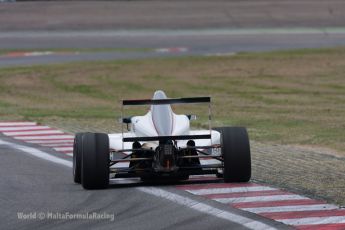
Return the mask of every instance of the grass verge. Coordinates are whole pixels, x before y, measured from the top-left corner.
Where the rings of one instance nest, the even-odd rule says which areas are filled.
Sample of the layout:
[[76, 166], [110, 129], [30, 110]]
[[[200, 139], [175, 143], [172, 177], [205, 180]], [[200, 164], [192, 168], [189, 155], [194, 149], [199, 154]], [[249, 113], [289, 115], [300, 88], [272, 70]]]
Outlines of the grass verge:
[[[19, 119], [38, 120], [44, 123], [61, 121], [78, 125], [95, 122], [104, 125], [105, 130], [111, 128], [105, 124], [112, 122], [121, 114], [119, 100], [126, 98], [150, 98], [156, 89], [162, 89], [171, 97], [200, 96], [209, 95], [213, 97], [214, 125], [238, 125], [247, 126], [252, 139], [263, 142], [309, 146], [320, 146], [336, 150], [338, 154], [345, 156], [345, 48], [302, 50], [259, 53], [243, 53], [227, 57], [192, 57], [122, 61], [87, 62], [26, 67], [0, 68], [0, 120], [15, 120]], [[197, 126], [205, 126], [206, 116], [201, 116]], [[191, 111], [182, 111], [186, 113], [194, 112], [198, 114], [199, 106]]]

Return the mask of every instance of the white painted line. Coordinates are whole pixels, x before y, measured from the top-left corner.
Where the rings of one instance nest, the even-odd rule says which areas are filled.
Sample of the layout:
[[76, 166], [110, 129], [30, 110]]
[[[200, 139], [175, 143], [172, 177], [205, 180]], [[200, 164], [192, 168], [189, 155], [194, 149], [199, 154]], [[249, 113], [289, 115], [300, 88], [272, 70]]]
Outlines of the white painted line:
[[28, 52], [24, 53], [24, 56], [41, 56], [52, 55], [55, 53], [50, 51], [46, 51], [40, 52], [36, 51], [34, 52]]
[[278, 219], [275, 221], [281, 222], [288, 225], [309, 225], [328, 224], [336, 224], [345, 223], [345, 216], [331, 216], [329, 217], [311, 217], [305, 218], [287, 219]]
[[45, 126], [23, 126], [19, 127], [0, 127], [0, 131], [2, 132], [11, 131], [23, 131], [30, 130], [51, 129], [51, 127]]
[[69, 151], [67, 150], [73, 151], [73, 147], [57, 147], [53, 148], [54, 150], [59, 151]]
[[63, 134], [64, 132], [57, 130], [38, 130], [36, 131], [26, 131], [10, 132], [4, 132], [3, 131], [4, 135], [10, 136], [25, 135], [32, 135], [49, 134]]
[[273, 201], [292, 200], [306, 199], [308, 198], [298, 195], [271, 195], [269, 196], [262, 196], [248, 197], [244, 197], [226, 198], [222, 198], [212, 199], [214, 200], [223, 203], [232, 203], [251, 202], [258, 202]]
[[[279, 28], [264, 28], [242, 29], [228, 28], [206, 29], [184, 29], [178, 30], [174, 29], [140, 30], [102, 30], [102, 36], [110, 37], [117, 36], [150, 36], [163, 37], [174, 36], [172, 37], [181, 36], [199, 36], [212, 35], [210, 36], [219, 35], [259, 35], [266, 34], [264, 35], [287, 34], [297, 35], [300, 34], [318, 34], [322, 35], [329, 34], [345, 34], [345, 30], [344, 27], [331, 27], [309, 28], [305, 27], [285, 28]], [[51, 37], [52, 38], [71, 37], [86, 36], [90, 38], [95, 37], [99, 37], [100, 31], [95, 30], [93, 31], [60, 31], [56, 32], [52, 31], [46, 32], [47, 31], [37, 32], [24, 32], [20, 31], [10, 32], [4, 32], [0, 33], [0, 38], [14, 38], [18, 37], [20, 38], [24, 37], [37, 38]]]
[[173, 47], [171, 48], [161, 48], [155, 49], [156, 52], [163, 53], [172, 53], [177, 52], [175, 53], [182, 52], [187, 52], [188, 50], [188, 48], [184, 47]]
[[38, 123], [34, 122], [0, 122], [0, 126], [4, 127], [9, 126], [34, 126]]
[[52, 135], [50, 136], [26, 136], [14, 137], [15, 139], [24, 140], [43, 140], [56, 139], [73, 138], [75, 137], [71, 135]]
[[73, 153], [66, 153], [66, 155], [73, 157]]
[[68, 144], [66, 143], [73, 144], [74, 140], [74, 138], [70, 138], [72, 139], [60, 140], [33, 140], [27, 141], [28, 143], [39, 144], [50, 144], [59, 143], [63, 143]]
[[238, 53], [232, 52], [227, 52], [223, 53], [208, 53], [203, 56], [217, 56], [221, 57], [226, 56], [233, 56], [237, 54]]
[[243, 210], [256, 213], [263, 213], [280, 212], [284, 212], [303, 211], [314, 211], [321, 210], [319, 211], [326, 210], [330, 210], [337, 209], [339, 208], [335, 205], [323, 204], [317, 204], [315, 205], [304, 205], [286, 206], [268, 207], [248, 208], [240, 208]]
[[70, 161], [59, 158], [52, 155], [39, 150], [38, 149], [22, 145], [16, 144], [13, 143], [0, 140], [0, 145], [6, 145], [14, 149], [16, 149], [25, 152], [29, 154], [45, 160], [49, 161], [62, 165], [69, 167], [72, 167], [72, 162]]
[[264, 191], [274, 191], [279, 189], [269, 187], [267, 186], [261, 186], [247, 187], [243, 186], [245, 187], [224, 188], [211, 188], [207, 189], [191, 190], [185, 190], [196, 195], [200, 195], [219, 194], [236, 193], [239, 192], [245, 192]]
[[143, 192], [172, 201], [177, 204], [185, 206], [200, 212], [230, 221], [241, 225], [246, 227], [250, 229], [260, 230], [277, 229], [266, 224], [259, 221], [238, 215], [234, 213], [217, 208], [211, 206], [197, 201], [190, 198], [179, 195], [162, 189], [150, 187], [139, 187], [137, 189]]
[[168, 53], [169, 52], [169, 48], [159, 48], [154, 51], [158, 52], [163, 53]]

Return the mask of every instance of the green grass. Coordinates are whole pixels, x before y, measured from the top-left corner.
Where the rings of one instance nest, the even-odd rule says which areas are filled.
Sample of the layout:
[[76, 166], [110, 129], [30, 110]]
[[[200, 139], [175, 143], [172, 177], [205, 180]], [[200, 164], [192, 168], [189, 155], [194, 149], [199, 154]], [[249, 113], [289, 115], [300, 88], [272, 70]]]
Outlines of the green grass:
[[[120, 100], [126, 98], [150, 98], [156, 89], [162, 89], [171, 97], [212, 96], [214, 125], [242, 125], [248, 127], [251, 138], [258, 141], [282, 144], [295, 144], [327, 147], [336, 150], [345, 155], [345, 94], [345, 48], [335, 48], [333, 49], [312, 49], [259, 53], [243, 53], [227, 57], [190, 57], [137, 60], [87, 62], [28, 67], [0, 68], [0, 119], [4, 120], [14, 118], [19, 119], [38, 120], [44, 123], [52, 119], [71, 120], [85, 124], [85, 121], [106, 120], [112, 121], [120, 115]], [[194, 124], [198, 126], [207, 127], [206, 110], [199, 106], [191, 107], [176, 108], [179, 113], [195, 113], [202, 116]], [[140, 110], [130, 109], [127, 113], [145, 112], [148, 108], [140, 108]]]

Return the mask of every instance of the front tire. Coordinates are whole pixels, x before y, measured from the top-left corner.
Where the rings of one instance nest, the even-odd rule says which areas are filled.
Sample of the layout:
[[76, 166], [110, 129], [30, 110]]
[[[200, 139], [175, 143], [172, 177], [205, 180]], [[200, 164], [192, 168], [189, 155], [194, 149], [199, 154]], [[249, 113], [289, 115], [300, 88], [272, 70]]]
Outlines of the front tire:
[[104, 189], [108, 187], [109, 183], [109, 138], [107, 134], [99, 133], [85, 133], [82, 137], [82, 153], [81, 182], [84, 189]]
[[245, 127], [223, 127], [215, 129], [221, 133], [222, 154], [224, 162], [223, 177], [225, 182], [248, 182], [251, 177], [251, 157], [249, 139], [248, 134]]

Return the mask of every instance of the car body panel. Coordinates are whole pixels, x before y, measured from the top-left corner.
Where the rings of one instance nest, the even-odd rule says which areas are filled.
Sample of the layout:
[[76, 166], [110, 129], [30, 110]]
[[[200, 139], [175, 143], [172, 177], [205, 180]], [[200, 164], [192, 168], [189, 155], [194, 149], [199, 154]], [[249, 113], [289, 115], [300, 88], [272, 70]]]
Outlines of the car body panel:
[[[190, 121], [187, 115], [183, 115], [175, 114], [169, 104], [162, 105], [151, 105], [150, 110], [145, 115], [132, 117], [129, 132], [108, 134], [109, 138], [110, 149], [116, 151], [127, 149], [132, 149], [133, 142], [123, 142], [123, 138], [128, 137], [140, 137], [163, 136], [195, 135], [202, 135], [207, 134], [211, 135], [211, 139], [198, 139], [194, 140], [196, 146], [209, 146], [217, 144], [220, 144], [220, 134], [218, 131], [201, 129], [203, 130], [191, 130], [190, 125]], [[149, 142], [139, 142], [145, 148], [151, 148], [154, 150], [158, 145], [158, 141], [153, 141]], [[203, 165], [220, 163], [220, 161], [213, 159], [200, 159], [200, 163]], [[159, 90], [155, 92], [153, 99], [166, 99], [167, 97], [164, 92]], [[186, 148], [188, 140], [176, 140], [176, 146], [180, 148]], [[112, 167], [128, 167], [130, 163], [126, 162], [120, 162]], [[209, 149], [204, 151], [214, 155], [220, 153], [214, 150]], [[122, 154], [129, 154], [132, 152], [124, 152]]]

